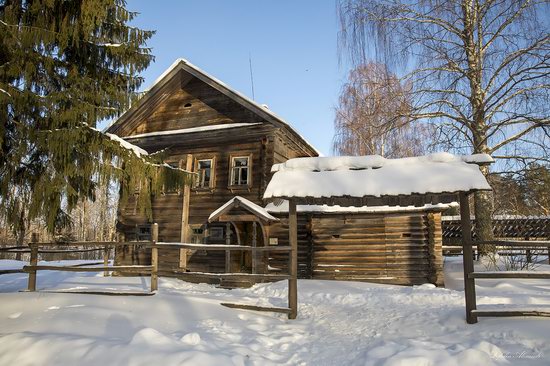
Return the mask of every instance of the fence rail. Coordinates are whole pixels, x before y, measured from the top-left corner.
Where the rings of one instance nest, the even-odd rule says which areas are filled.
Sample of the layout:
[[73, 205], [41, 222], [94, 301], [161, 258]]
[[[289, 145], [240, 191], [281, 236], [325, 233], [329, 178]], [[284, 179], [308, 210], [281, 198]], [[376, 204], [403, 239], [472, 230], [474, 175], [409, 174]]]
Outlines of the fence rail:
[[[487, 244], [495, 246], [498, 254], [506, 256], [515, 255], [524, 252], [526, 257], [526, 260], [529, 264], [532, 260], [533, 255], [546, 255], [547, 257], [548, 264], [550, 264], [550, 241], [546, 240], [529, 241], [509, 240], [496, 240], [492, 241], [474, 241], [471, 246], [474, 259], [479, 257], [479, 245]], [[463, 254], [463, 246], [459, 245], [443, 245], [442, 247], [443, 255], [448, 256], [454, 256]]]
[[[184, 269], [176, 270], [163, 270], [159, 272], [175, 274], [182, 279], [259, 280], [269, 280], [273, 281], [284, 280], [289, 280], [288, 308], [255, 306], [246, 304], [222, 303], [223, 306], [250, 310], [279, 312], [286, 313], [292, 319], [296, 317], [297, 309], [297, 297], [296, 274], [267, 274], [257, 273], [255, 255], [253, 257], [253, 264], [252, 273], [232, 273], [228, 270], [231, 251], [248, 251], [254, 253], [285, 252], [289, 253], [289, 261], [295, 259], [297, 249], [291, 246], [272, 246], [258, 247], [239, 245], [200, 244], [165, 242], [158, 242], [158, 224], [153, 224], [151, 228], [151, 241], [132, 241], [110, 242], [99, 241], [71, 242], [38, 242], [38, 234], [33, 234], [31, 241], [27, 247], [13, 246], [0, 248], [0, 252], [17, 253], [30, 253], [29, 265], [25, 265], [22, 269], [2, 270], [0, 274], [17, 273], [28, 273], [28, 291], [36, 291], [37, 277], [38, 271], [97, 272], [104, 272], [105, 276], [114, 271], [125, 273], [137, 273], [141, 275], [150, 275], [150, 291], [152, 295], [158, 288], [159, 262], [159, 249], [169, 249], [215, 251], [226, 251], [226, 273], [190, 272]], [[104, 251], [103, 262], [74, 265], [38, 265], [38, 254], [55, 253], [68, 253], [89, 252], [91, 251]], [[151, 249], [151, 265], [118, 265], [109, 266], [110, 250], [125, 246], [139, 246], [144, 248]], [[113, 295], [136, 295], [135, 292], [80, 291], [75, 293], [83, 293]], [[56, 249], [40, 249], [54, 247]], [[75, 249], [71, 247], [87, 247]], [[70, 291], [53, 291], [57, 292], [72, 292]], [[95, 267], [86, 267], [93, 264]], [[68, 249], [58, 249], [64, 247]]]

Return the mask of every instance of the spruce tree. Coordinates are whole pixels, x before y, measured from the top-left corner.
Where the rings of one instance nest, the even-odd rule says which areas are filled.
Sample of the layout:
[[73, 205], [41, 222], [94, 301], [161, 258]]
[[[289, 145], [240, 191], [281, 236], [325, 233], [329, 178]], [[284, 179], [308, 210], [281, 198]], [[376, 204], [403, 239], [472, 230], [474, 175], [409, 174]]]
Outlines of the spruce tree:
[[121, 184], [122, 204], [129, 194], [139, 190], [139, 205], [145, 212], [150, 213], [150, 196], [158, 192], [164, 186], [172, 189], [190, 182], [191, 176], [180, 170], [170, 168], [162, 163], [159, 156], [145, 153], [117, 138], [103, 133], [95, 128], [98, 122], [114, 118], [127, 108], [142, 82], [139, 73], [147, 67], [153, 58], [145, 42], [153, 35], [152, 31], [138, 29], [128, 25], [137, 14], [127, 10], [125, 0], [0, 0], [0, 147], [0, 213], [5, 214], [15, 233], [23, 233], [29, 222], [36, 219], [42, 219], [50, 232], [70, 222], [68, 214], [80, 200], [93, 199], [97, 186], [117, 182]]

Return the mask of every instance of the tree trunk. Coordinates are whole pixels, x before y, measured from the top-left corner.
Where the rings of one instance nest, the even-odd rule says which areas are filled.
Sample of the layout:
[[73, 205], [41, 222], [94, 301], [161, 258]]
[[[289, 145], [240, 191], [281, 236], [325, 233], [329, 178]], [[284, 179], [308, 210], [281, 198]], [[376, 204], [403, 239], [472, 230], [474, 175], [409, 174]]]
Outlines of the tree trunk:
[[[489, 241], [494, 239], [493, 232], [492, 217], [493, 205], [492, 192], [484, 192], [476, 192], [474, 195], [475, 223], [475, 231], [478, 241]], [[495, 245], [482, 244], [478, 246], [478, 252], [480, 256], [486, 256], [497, 251]]]
[[[474, 197], [475, 225], [475, 232], [477, 241], [490, 241], [494, 239], [492, 218], [493, 210], [493, 192], [482, 191], [480, 192], [475, 192]], [[482, 244], [478, 246], [478, 252], [479, 256], [486, 256], [496, 252], [496, 248], [494, 245]], [[485, 177], [488, 178], [489, 168], [486, 166], [480, 168]], [[483, 151], [477, 151], [480, 152], [485, 152]]]
[[[486, 96], [482, 85], [483, 75], [483, 56], [482, 43], [479, 37], [479, 20], [481, 16], [479, 5], [469, 0], [464, 0], [462, 4], [464, 27], [464, 46], [468, 62], [468, 66], [467, 73], [470, 86], [470, 98], [473, 119], [471, 128], [473, 140], [473, 153], [489, 153], [490, 149], [487, 145], [487, 132], [488, 128], [486, 118], [485, 102]], [[474, 197], [475, 223], [475, 231], [478, 241], [489, 241], [493, 239], [492, 222], [492, 217], [493, 205], [491, 192], [475, 192]], [[495, 246], [479, 245], [478, 250], [480, 256], [484, 256], [495, 251]], [[489, 170], [486, 166], [480, 168], [485, 177], [488, 177]]]

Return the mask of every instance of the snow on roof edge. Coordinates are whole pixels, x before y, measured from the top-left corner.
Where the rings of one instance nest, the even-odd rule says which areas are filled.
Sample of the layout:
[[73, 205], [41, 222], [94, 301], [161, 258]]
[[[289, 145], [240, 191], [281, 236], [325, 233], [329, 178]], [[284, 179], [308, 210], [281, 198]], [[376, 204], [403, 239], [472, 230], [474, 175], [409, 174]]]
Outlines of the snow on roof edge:
[[125, 140], [141, 138], [146, 137], [159, 136], [191, 133], [209, 131], [222, 129], [226, 129], [242, 127], [247, 127], [262, 124], [259, 122], [255, 123], [241, 123], [225, 124], [206, 126], [195, 127], [183, 129], [172, 130], [158, 131], [127, 136], [124, 137]]
[[251, 201], [240, 196], [235, 196], [228, 201], [210, 214], [208, 218], [208, 221], [215, 217], [225, 209], [236, 201], [237, 201], [241, 204], [257, 214], [262, 217], [269, 221], [279, 221], [279, 219], [273, 216], [264, 208], [256, 204]]
[[[416, 212], [428, 210], [440, 210], [442, 211], [450, 208], [459, 206], [460, 205], [456, 202], [445, 204], [441, 203], [437, 204], [427, 204], [423, 206], [415, 207], [417, 206], [364, 206], [360, 207], [348, 206], [350, 207], [336, 205], [332, 206], [326, 205], [297, 205], [297, 212], [329, 213], [380, 213], [403, 212]], [[273, 213], [284, 213], [288, 212], [288, 201], [286, 199], [281, 205], [277, 206], [272, 203], [267, 204], [265, 207], [266, 211]]]
[[291, 159], [279, 164], [274, 164], [271, 169], [271, 173], [285, 170], [322, 171], [328, 171], [354, 169], [373, 169], [380, 168], [386, 165], [404, 163], [404, 164], [429, 162], [442, 163], [458, 163], [463, 162], [468, 163], [483, 164], [495, 162], [489, 154], [457, 155], [445, 152], [438, 152], [420, 156], [389, 159], [379, 155], [351, 156], [313, 157], [303, 157]]

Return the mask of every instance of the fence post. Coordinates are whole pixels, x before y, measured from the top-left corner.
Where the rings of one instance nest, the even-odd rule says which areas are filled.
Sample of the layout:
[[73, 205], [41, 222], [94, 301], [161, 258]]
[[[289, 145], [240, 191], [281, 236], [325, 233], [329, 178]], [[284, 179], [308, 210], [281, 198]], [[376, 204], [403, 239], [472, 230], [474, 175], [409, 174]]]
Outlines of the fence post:
[[477, 323], [477, 315], [472, 311], [476, 309], [476, 306], [475, 278], [470, 278], [470, 274], [474, 272], [473, 256], [472, 251], [472, 245], [471, 224], [469, 203], [468, 194], [464, 192], [459, 193], [460, 201], [460, 210], [462, 234], [463, 258], [464, 280], [464, 285], [466, 309], [466, 319], [468, 324], [472, 324]]
[[[36, 267], [38, 263], [38, 249], [39, 233], [32, 233], [31, 238], [31, 243], [29, 243], [30, 249], [31, 249], [29, 265]], [[36, 291], [36, 281], [37, 273], [36, 269], [32, 269], [29, 273], [28, 284], [28, 291]]]
[[158, 250], [157, 246], [158, 236], [158, 223], [153, 223], [151, 229], [152, 240], [151, 263], [152, 267], [151, 274], [151, 292], [158, 290]]
[[290, 311], [288, 315], [288, 319], [296, 319], [297, 315], [297, 219], [296, 202], [292, 200], [289, 200], [289, 243], [291, 247], [289, 262], [289, 268], [288, 299]]
[[[103, 257], [104, 266], [107, 267], [109, 263], [110, 249], [110, 248], [107, 244], [104, 249], [104, 259]], [[109, 271], [105, 269], [104, 273], [104, 277], [106, 277], [109, 275]]]

